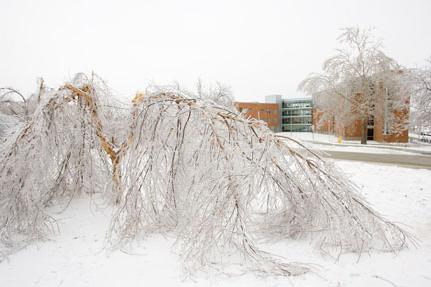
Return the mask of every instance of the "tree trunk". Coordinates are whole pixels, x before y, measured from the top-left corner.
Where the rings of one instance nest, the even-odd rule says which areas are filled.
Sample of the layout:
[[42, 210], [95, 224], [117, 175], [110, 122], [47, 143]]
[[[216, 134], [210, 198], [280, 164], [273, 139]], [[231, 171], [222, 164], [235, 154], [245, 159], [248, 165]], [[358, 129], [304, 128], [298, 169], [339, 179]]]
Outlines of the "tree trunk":
[[367, 117], [363, 117], [361, 120], [361, 144], [367, 144], [368, 128], [368, 121]]

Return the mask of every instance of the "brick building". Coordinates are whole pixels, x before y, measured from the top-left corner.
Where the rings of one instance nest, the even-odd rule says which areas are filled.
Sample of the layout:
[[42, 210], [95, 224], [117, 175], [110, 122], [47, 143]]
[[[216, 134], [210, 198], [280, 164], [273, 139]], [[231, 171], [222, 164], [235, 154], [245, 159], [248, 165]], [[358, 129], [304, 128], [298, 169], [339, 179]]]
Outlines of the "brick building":
[[280, 123], [279, 104], [275, 103], [268, 103], [246, 102], [235, 102], [234, 104], [238, 111], [243, 112], [249, 117], [250, 117], [265, 121], [270, 129], [278, 133], [280, 127]]
[[[401, 106], [393, 107], [388, 98], [389, 89], [379, 85], [376, 94], [374, 107], [375, 113], [369, 117], [366, 129], [367, 133], [367, 139], [382, 142], [397, 142], [404, 143], [408, 142], [408, 129], [407, 124], [409, 117], [409, 100], [407, 97]], [[333, 111], [325, 110], [313, 107], [312, 119], [314, 131], [320, 133], [329, 133], [334, 134], [348, 140], [361, 140], [361, 129], [362, 125], [360, 116], [355, 106], [351, 105], [349, 112], [352, 119], [348, 124], [338, 121], [336, 116]], [[340, 99], [340, 105], [345, 104], [342, 99]], [[360, 98], [360, 94], [358, 94], [356, 99]]]
[[312, 118], [312, 98], [283, 99], [281, 95], [270, 95], [265, 97], [266, 103], [262, 103], [236, 102], [235, 105], [240, 112], [245, 112], [247, 116], [265, 121], [272, 130], [276, 132], [311, 132]]
[[[347, 124], [338, 119], [333, 111], [319, 109], [314, 105], [315, 100], [309, 98], [295, 99], [283, 99], [281, 95], [270, 95], [265, 98], [266, 103], [250, 102], [236, 102], [235, 106], [240, 112], [244, 112], [248, 116], [265, 121], [270, 129], [276, 132], [308, 132], [313, 131], [319, 133], [325, 133], [334, 134], [342, 137], [347, 140], [361, 140], [361, 123], [360, 116], [355, 106], [347, 105], [341, 98], [338, 102], [343, 108], [348, 110], [348, 115], [353, 116], [351, 121]], [[369, 118], [367, 129], [368, 140], [374, 140], [380, 142], [408, 142], [408, 127], [406, 126], [409, 116], [409, 103], [408, 98], [400, 105], [394, 108], [387, 99], [391, 90], [379, 85], [375, 102], [375, 111], [374, 116]], [[394, 129], [394, 125], [402, 126]], [[398, 132], [391, 132], [396, 129]], [[357, 97], [361, 97], [358, 93]]]

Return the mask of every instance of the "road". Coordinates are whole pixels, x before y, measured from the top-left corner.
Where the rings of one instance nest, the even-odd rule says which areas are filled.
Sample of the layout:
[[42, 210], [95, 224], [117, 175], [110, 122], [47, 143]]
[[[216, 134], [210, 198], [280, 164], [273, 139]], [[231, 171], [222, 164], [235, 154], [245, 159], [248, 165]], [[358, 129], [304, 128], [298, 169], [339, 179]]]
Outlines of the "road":
[[414, 168], [420, 168], [431, 169], [431, 156], [418, 154], [417, 155], [403, 154], [378, 154], [374, 153], [354, 152], [342, 151], [320, 150], [325, 153], [326, 153], [328, 157], [336, 159], [347, 160], [359, 161], [379, 163], [386, 164], [390, 164], [409, 167]]

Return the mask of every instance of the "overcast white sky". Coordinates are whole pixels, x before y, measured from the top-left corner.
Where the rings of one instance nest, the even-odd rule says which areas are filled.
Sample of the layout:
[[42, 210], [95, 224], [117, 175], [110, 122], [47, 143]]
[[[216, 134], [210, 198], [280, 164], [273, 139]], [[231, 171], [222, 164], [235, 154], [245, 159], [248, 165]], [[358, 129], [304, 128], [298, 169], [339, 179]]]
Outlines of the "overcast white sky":
[[64, 1], [56, 0], [0, 0], [0, 86], [13, 86], [27, 93], [36, 90], [36, 77], [43, 77], [48, 84], [53, 86], [70, 79], [77, 72], [97, 72], [120, 95], [130, 97], [149, 82], [162, 84], [177, 81], [191, 88], [200, 77], [205, 81], [221, 81], [231, 86], [236, 100], [249, 101], [263, 101], [265, 95], [277, 93], [290, 97], [298, 96], [296, 89], [299, 82], [310, 72], [319, 71], [323, 60], [332, 54], [337, 44], [336, 39], [340, 28], [348, 26], [375, 27], [377, 36], [383, 38], [386, 53], [404, 65], [413, 66], [422, 64], [423, 60], [431, 56], [431, 0], [384, 1], [370, 0], [349, 1], [345, 0], [321, 1], [278, 1], [274, 0], [250, 1], [221, 0], [215, 1], [194, 0], [168, 1], [164, 0], [120, 1], [96, 0], [91, 1], [77, 0]]

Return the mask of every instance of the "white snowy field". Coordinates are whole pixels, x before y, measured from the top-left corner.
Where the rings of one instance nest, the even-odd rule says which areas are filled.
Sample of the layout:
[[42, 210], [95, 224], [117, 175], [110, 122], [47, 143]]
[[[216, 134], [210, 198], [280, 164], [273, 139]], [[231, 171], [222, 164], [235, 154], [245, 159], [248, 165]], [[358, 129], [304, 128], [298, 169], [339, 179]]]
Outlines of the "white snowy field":
[[374, 141], [368, 141], [367, 145], [361, 145], [359, 140], [342, 140], [340, 144], [337, 137], [332, 134], [323, 134], [307, 132], [283, 132], [278, 134], [293, 138], [302, 142], [306, 145], [315, 149], [334, 151], [355, 152], [387, 154], [406, 154], [431, 153], [431, 144], [417, 141], [406, 143], [382, 143]]
[[92, 202], [87, 198], [76, 199], [64, 213], [53, 214], [58, 220], [60, 232], [52, 236], [50, 241], [35, 243], [12, 255], [6, 260], [0, 263], [0, 286], [14, 287], [31, 286], [102, 286], [106, 287], [119, 286], [296, 286], [431, 286], [431, 170], [417, 169], [344, 161], [335, 162], [357, 185], [372, 205], [389, 219], [401, 224], [419, 240], [419, 246], [404, 250], [397, 254], [372, 252], [363, 254], [360, 258], [355, 254], [345, 254], [338, 259], [323, 255], [307, 241], [286, 240], [265, 246], [268, 251], [284, 257], [289, 261], [308, 263], [313, 266], [314, 272], [296, 277], [280, 277], [260, 278], [253, 274], [230, 277], [218, 274], [198, 274], [191, 279], [184, 279], [179, 258], [171, 249], [175, 239], [156, 236], [137, 242], [133, 249], [106, 251], [105, 237], [109, 224], [111, 210], [104, 208], [95, 197]]

